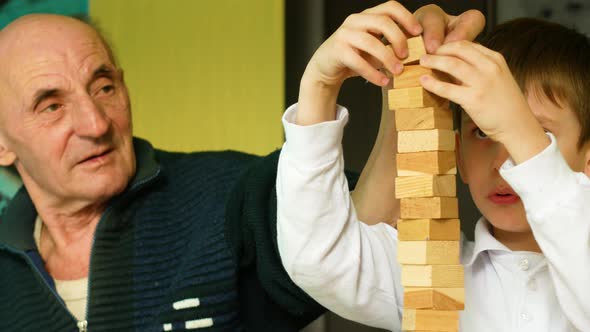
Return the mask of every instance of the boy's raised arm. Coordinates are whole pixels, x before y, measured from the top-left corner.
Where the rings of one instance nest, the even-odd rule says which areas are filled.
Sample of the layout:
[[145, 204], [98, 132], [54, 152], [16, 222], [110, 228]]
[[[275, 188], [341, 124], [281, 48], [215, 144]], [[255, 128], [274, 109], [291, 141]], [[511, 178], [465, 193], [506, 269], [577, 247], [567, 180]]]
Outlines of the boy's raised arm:
[[553, 136], [550, 146], [534, 157], [515, 167], [506, 166], [501, 169], [501, 174], [521, 198], [524, 204], [526, 215], [534, 235], [546, 258], [558, 301], [566, 317], [577, 330], [584, 331], [590, 326], [590, 282], [590, 212], [590, 180], [587, 174], [573, 172], [561, 154]]

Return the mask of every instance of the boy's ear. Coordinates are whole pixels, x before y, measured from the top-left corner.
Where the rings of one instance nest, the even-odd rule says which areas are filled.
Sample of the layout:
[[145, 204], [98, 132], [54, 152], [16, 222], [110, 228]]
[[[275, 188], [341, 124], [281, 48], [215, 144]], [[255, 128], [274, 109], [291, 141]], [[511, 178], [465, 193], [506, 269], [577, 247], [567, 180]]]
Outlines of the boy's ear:
[[455, 133], [455, 139], [456, 143], [455, 146], [455, 150], [456, 162], [459, 175], [463, 183], [468, 184], [468, 181], [466, 177], [467, 175], [464, 170], [463, 157], [461, 151], [461, 135], [458, 131], [456, 132]]
[[590, 178], [590, 144], [588, 144], [588, 148], [586, 149], [584, 159], [585, 157], [585, 164], [583, 172]]

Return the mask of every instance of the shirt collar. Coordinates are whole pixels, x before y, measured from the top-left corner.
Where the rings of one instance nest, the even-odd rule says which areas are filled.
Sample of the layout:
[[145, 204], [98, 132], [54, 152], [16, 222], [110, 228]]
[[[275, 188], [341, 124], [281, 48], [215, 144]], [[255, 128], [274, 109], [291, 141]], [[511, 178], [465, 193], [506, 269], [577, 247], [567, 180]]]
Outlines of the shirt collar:
[[[37, 213], [33, 203], [25, 187], [23, 185], [10, 202], [7, 208], [0, 219], [0, 247], [5, 246], [11, 247], [22, 251], [33, 250], [36, 248], [33, 234]], [[139, 188], [155, 179], [160, 172], [160, 166], [156, 159], [155, 152], [150, 143], [144, 140], [135, 137], [133, 141], [137, 165], [136, 173], [130, 182], [125, 192], [118, 197], [123, 197], [135, 191]]]
[[489, 222], [484, 218], [486, 217], [481, 217], [478, 221], [475, 228], [474, 235], [474, 243], [475, 243], [472, 255], [466, 262], [464, 265], [472, 265], [478, 257], [481, 254], [486, 251], [500, 251], [511, 252], [511, 250], [499, 241], [491, 234], [490, 230], [490, 226]]

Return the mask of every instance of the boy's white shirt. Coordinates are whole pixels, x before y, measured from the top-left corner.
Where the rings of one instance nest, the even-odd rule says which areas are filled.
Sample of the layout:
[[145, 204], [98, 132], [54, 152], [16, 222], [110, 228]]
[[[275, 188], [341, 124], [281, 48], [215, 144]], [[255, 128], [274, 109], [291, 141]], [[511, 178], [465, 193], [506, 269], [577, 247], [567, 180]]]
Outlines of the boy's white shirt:
[[[358, 221], [345, 178], [341, 143], [344, 127], [348, 119], [348, 110], [338, 106], [337, 120], [309, 126], [294, 125], [296, 105], [292, 105], [283, 116], [286, 138], [280, 158], [277, 178], [278, 218], [278, 244], [284, 267], [294, 282], [325, 307], [343, 317], [369, 325], [395, 331], [401, 330], [401, 312], [403, 305], [403, 289], [400, 283], [400, 267], [397, 261], [397, 230], [383, 223], [370, 226]], [[553, 136], [549, 135], [553, 143], [538, 155], [515, 167], [508, 161], [502, 167], [501, 174], [521, 198], [534, 234], [545, 255], [529, 252], [512, 252], [490, 235], [487, 222], [482, 217], [476, 226], [474, 242], [462, 241], [462, 260], [465, 267], [465, 310], [461, 315], [461, 330], [465, 332], [506, 331], [590, 331], [590, 180], [583, 173], [574, 173], [560, 154]]]

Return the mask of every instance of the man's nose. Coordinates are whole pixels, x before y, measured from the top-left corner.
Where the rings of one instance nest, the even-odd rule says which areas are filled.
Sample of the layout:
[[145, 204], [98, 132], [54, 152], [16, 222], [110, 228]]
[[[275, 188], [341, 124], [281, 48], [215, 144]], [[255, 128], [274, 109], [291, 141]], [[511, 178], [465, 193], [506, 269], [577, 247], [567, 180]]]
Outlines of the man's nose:
[[499, 143], [495, 143], [494, 146], [494, 153], [493, 166], [495, 170], [499, 170], [500, 168], [509, 157], [509, 154], [504, 145]]
[[111, 121], [105, 112], [102, 105], [99, 104], [89, 96], [86, 96], [80, 100], [77, 108], [73, 113], [74, 130], [77, 135], [83, 137], [99, 138], [107, 133], [111, 125]]

